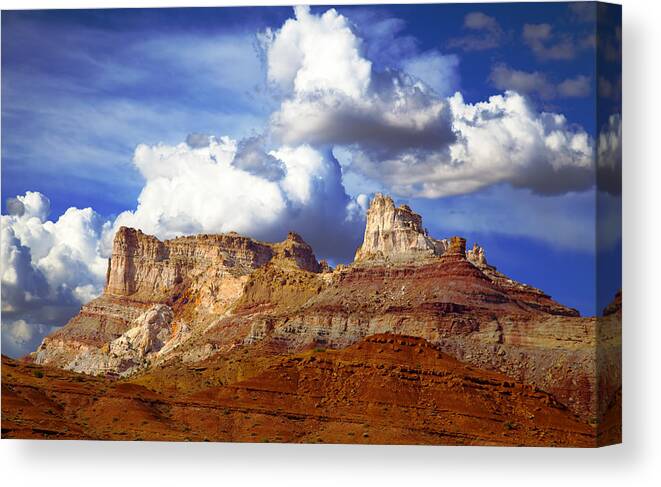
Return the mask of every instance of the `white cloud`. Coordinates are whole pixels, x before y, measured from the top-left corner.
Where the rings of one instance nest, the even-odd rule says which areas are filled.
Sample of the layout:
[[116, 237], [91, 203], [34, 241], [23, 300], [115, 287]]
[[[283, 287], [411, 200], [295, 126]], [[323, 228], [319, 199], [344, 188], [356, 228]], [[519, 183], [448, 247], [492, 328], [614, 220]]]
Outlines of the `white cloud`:
[[376, 147], [439, 147], [451, 139], [448, 104], [422, 79], [434, 84], [435, 89], [446, 92], [450, 74], [432, 72], [434, 67], [453, 73], [456, 63], [434, 51], [408, 59], [405, 64], [415, 72], [410, 74], [394, 69], [374, 71], [371, 62], [361, 55], [361, 40], [353, 33], [347, 19], [332, 9], [319, 16], [311, 15], [308, 8], [296, 8], [296, 19], [289, 19], [281, 29], [263, 36], [263, 44], [267, 55], [268, 77], [282, 89], [285, 98], [280, 107], [271, 117], [270, 131], [273, 136], [287, 145], [310, 144], [314, 145], [359, 143]]
[[350, 170], [363, 172], [368, 178], [381, 182], [397, 194], [432, 198], [472, 192], [494, 184], [507, 183], [515, 187], [528, 188], [539, 194], [557, 194], [588, 189], [594, 185], [593, 142], [585, 131], [573, 128], [561, 114], [535, 112], [526, 98], [513, 92], [507, 92], [503, 95], [493, 96], [486, 103], [466, 104], [459, 92], [449, 99], [456, 141], [441, 150], [405, 150], [387, 157], [373, 151], [356, 149]]
[[384, 11], [365, 8], [351, 8], [342, 11], [342, 15], [346, 16], [351, 22], [353, 31], [362, 41], [361, 45], [363, 52], [363, 56], [372, 61], [374, 66], [387, 67], [398, 67], [401, 61], [417, 54], [419, 42], [415, 37], [403, 34], [407, 24], [404, 20], [386, 15]]
[[6, 326], [7, 334], [10, 340], [15, 344], [19, 346], [23, 345], [29, 341], [32, 337], [32, 331], [27, 323], [23, 320], [18, 320]]
[[[70, 208], [55, 221], [46, 220], [51, 204], [43, 194], [30, 192], [12, 199], [11, 214], [2, 216], [2, 300], [3, 322], [14, 323], [5, 332], [16, 335], [11, 347], [15, 354], [27, 353], [51, 325], [61, 326], [85, 303], [99, 295], [103, 288], [114, 232], [119, 226], [127, 225], [164, 239], [186, 234], [234, 232], [269, 241], [284, 239], [288, 231], [297, 231], [312, 245], [318, 256], [343, 261], [351, 257], [359, 243], [365, 197], [354, 200], [347, 195], [342, 184], [340, 167], [330, 151], [319, 150], [308, 145], [282, 146], [267, 153], [254, 138], [239, 143], [227, 137], [208, 137], [207, 143], [168, 145], [139, 145], [132, 160], [145, 181], [135, 210], [122, 212], [113, 222], [103, 222], [91, 208]], [[255, 169], [261, 154], [264, 164], [277, 164], [281, 172], [261, 174]], [[29, 329], [35, 333], [34, 339], [20, 339]], [[244, 158], [237, 167], [236, 155], [246, 157], [249, 152], [250, 166]]]
[[264, 179], [234, 167], [231, 163], [236, 151], [236, 142], [228, 138], [217, 139], [211, 136], [208, 147], [192, 148], [184, 143], [174, 146], [160, 144], [155, 146], [139, 145], [134, 154], [134, 163], [145, 179], [145, 183], [138, 199], [137, 210], [121, 213], [115, 221], [115, 228], [122, 225], [140, 228], [147, 233], [166, 238], [188, 233], [198, 233], [214, 230], [218, 232], [235, 231], [244, 233], [254, 227], [270, 226], [285, 207], [284, 198], [278, 186]]
[[[145, 179], [136, 210], [121, 213], [114, 222], [113, 230], [123, 225], [139, 228], [162, 239], [171, 238], [184, 234], [215, 233], [234, 231], [257, 238], [273, 241], [283, 239], [290, 230], [299, 232], [322, 257], [344, 258], [351, 254], [357, 244], [353, 235], [356, 222], [346, 223], [347, 207], [351, 202], [342, 185], [339, 165], [330, 152], [315, 149], [308, 145], [283, 146], [269, 152], [253, 147], [251, 167], [235, 163], [242, 143], [226, 137], [221, 138], [209, 137], [208, 144], [193, 148], [184, 143], [174, 146], [160, 144], [155, 146], [139, 145], [135, 152], [134, 163]], [[265, 164], [277, 164], [281, 172], [260, 174], [255, 169], [261, 152]], [[107, 232], [104, 245], [107, 250], [110, 246], [113, 232]]]
[[[362, 58], [360, 41], [350, 28], [346, 19], [332, 9], [317, 17], [304, 8], [296, 10], [296, 19], [289, 19], [280, 31], [268, 33], [264, 42], [270, 79], [279, 82], [285, 96], [280, 107], [271, 117], [270, 134], [287, 145], [343, 146], [352, 161], [345, 171], [345, 179], [351, 173], [358, 173], [400, 195], [434, 197], [470, 192], [493, 184], [508, 183], [516, 187], [525, 187], [541, 194], [555, 194], [586, 189], [594, 185], [592, 140], [584, 130], [572, 128], [563, 115], [536, 112], [525, 97], [513, 92], [471, 105], [465, 104], [459, 93], [446, 100], [428, 85], [448, 85], [433, 69], [446, 62], [437, 51], [417, 55], [401, 63], [403, 70], [392, 69], [377, 71]], [[520, 91], [537, 91], [546, 96], [579, 96], [588, 81], [585, 77], [566, 80], [557, 88], [539, 74], [510, 71], [506, 73]], [[325, 79], [328, 66], [321, 61], [327, 56], [345, 77], [359, 71], [361, 75], [341, 82], [331, 77], [318, 86], [306, 80]], [[494, 19], [475, 14], [467, 20], [470, 28], [495, 28]], [[330, 43], [336, 39], [332, 55], [317, 47], [318, 43]], [[545, 39], [551, 35], [550, 27], [536, 36]], [[452, 73], [455, 67], [450, 67], [442, 73]]]
[[496, 88], [503, 90], [512, 90], [524, 94], [528, 94], [535, 93], [544, 99], [549, 99], [554, 97], [556, 92], [555, 87], [550, 83], [545, 75], [539, 72], [527, 72], [510, 68], [503, 64], [496, 64], [492, 69], [490, 75], [490, 79]]
[[362, 193], [358, 195], [351, 201], [347, 207], [347, 220], [357, 220], [361, 221], [365, 218], [369, 204], [369, 198], [367, 194]]
[[569, 9], [571, 14], [575, 20], [582, 22], [591, 23], [595, 22], [596, 18], [597, 8], [596, 4], [591, 2], [573, 2], [569, 4]]
[[2, 274], [2, 301], [3, 323], [14, 324], [10, 326], [13, 343], [16, 350], [29, 341], [31, 336], [22, 341], [18, 339], [27, 333], [28, 328], [34, 332], [36, 341], [40, 332], [48, 331], [48, 326], [61, 325], [83, 304], [99, 294], [103, 287], [108, 260], [102, 255], [99, 244], [105, 224], [92, 209], [70, 208], [55, 221], [47, 220], [50, 209], [50, 201], [43, 195], [36, 192], [28, 192], [15, 198], [10, 215], [2, 215], [2, 249], [0, 255]]
[[35, 191], [15, 198], [23, 204], [24, 212], [2, 216], [2, 265], [3, 311], [15, 311], [39, 302], [50, 305], [61, 300], [80, 303], [84, 299], [101, 291], [108, 261], [100, 254], [99, 241], [105, 224], [91, 208], [69, 208], [56, 222], [47, 220], [50, 209], [50, 201], [43, 195]]
[[[246, 171], [254, 175], [262, 177], [271, 180], [278, 180], [285, 176], [285, 169], [281, 161], [275, 157], [265, 152], [263, 137], [254, 136], [242, 140], [238, 143], [236, 154], [232, 162], [233, 166]], [[208, 139], [205, 145], [209, 144]]]
[[564, 37], [555, 44], [551, 44], [554, 38], [551, 25], [546, 22], [541, 24], [525, 24], [523, 30], [523, 37], [524, 41], [532, 50], [537, 57], [542, 60], [564, 60], [573, 59], [575, 55], [575, 47], [570, 38]]
[[268, 30], [262, 38], [268, 49], [268, 79], [284, 91], [292, 91], [298, 94], [334, 91], [352, 98], [360, 98], [366, 93], [370, 82], [371, 62], [363, 58], [360, 53], [361, 40], [354, 35], [346, 18], [333, 9], [328, 10], [320, 16], [312, 15], [308, 6], [295, 7], [296, 19], [288, 19], [277, 33]]
[[54, 327], [38, 324], [31, 324], [22, 319], [10, 321], [8, 320], [2, 320], [2, 331], [3, 353], [7, 353], [11, 356], [21, 356], [35, 349], [44, 336], [54, 331]]

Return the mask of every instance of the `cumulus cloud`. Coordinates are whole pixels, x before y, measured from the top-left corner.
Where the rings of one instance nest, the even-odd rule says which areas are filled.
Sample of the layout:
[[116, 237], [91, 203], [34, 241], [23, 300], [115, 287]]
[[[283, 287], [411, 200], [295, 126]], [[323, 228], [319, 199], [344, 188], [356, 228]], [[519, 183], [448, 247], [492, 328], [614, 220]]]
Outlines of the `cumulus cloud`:
[[360, 39], [354, 35], [346, 18], [340, 15], [332, 8], [320, 16], [311, 15], [309, 7], [300, 6], [295, 8], [296, 19], [288, 19], [277, 32], [267, 31], [263, 36], [263, 42], [268, 45], [268, 80], [286, 92], [307, 93], [328, 90], [338, 91], [349, 97], [356, 98], [364, 95], [369, 86], [371, 67], [371, 62], [363, 58], [360, 53]]
[[190, 133], [186, 138], [186, 143], [192, 148], [198, 148], [207, 147], [209, 144], [209, 134], [197, 133]]
[[364, 57], [371, 60], [373, 64], [378, 66], [397, 67], [402, 60], [418, 54], [418, 40], [414, 37], [403, 33], [407, 25], [404, 20], [386, 15], [382, 11], [365, 8], [353, 8], [343, 12], [344, 16], [350, 20], [353, 32], [362, 40], [361, 45]]
[[[37, 192], [28, 192], [12, 199], [8, 215], [2, 215], [2, 249], [1, 253], [2, 275], [2, 304], [3, 322], [13, 330], [25, 336], [27, 326], [34, 334], [35, 340], [48, 326], [61, 325], [83, 304], [101, 293], [108, 261], [102, 256], [99, 244], [104, 228], [104, 221], [90, 208], [82, 209], [70, 208], [55, 221], [47, 220], [50, 210], [50, 202], [45, 196]], [[14, 343], [18, 347], [22, 342], [15, 337]]]
[[589, 2], [573, 2], [568, 5], [570, 13], [575, 20], [580, 22], [593, 23], [596, 19], [597, 7], [595, 3]]
[[514, 92], [507, 92], [503, 95], [493, 96], [486, 102], [467, 104], [459, 93], [450, 99], [456, 141], [441, 150], [406, 150], [388, 159], [367, 150], [358, 150], [353, 159], [352, 168], [359, 170], [369, 177], [379, 181], [399, 194], [432, 198], [472, 192], [494, 184], [507, 183], [515, 187], [528, 188], [539, 194], [559, 194], [569, 191], [585, 190], [594, 185], [593, 142], [585, 131], [571, 127], [563, 115], [551, 113], [537, 113], [526, 98]]
[[[287, 145], [340, 146], [351, 155], [347, 172], [359, 174], [400, 195], [435, 197], [474, 191], [486, 186], [502, 183], [528, 188], [540, 194], [555, 194], [584, 189], [594, 185], [593, 151], [592, 140], [585, 131], [573, 128], [561, 114], [537, 113], [526, 98], [512, 91], [473, 105], [465, 104], [460, 93], [446, 99], [428, 85], [429, 79], [414, 60], [402, 64], [402, 69], [376, 70], [362, 54], [361, 43], [344, 17], [332, 9], [317, 17], [303, 7], [296, 10], [296, 18], [288, 20], [280, 31], [268, 33], [265, 47], [270, 79], [278, 83], [285, 96], [278, 110], [270, 118], [270, 134]], [[504, 67], [494, 76], [499, 82], [514, 81], [520, 91], [538, 90], [546, 97], [583, 95], [587, 77], [567, 79], [555, 87], [541, 75], [513, 72]], [[330, 58], [337, 67], [335, 77], [326, 78], [327, 64], [318, 62], [325, 56], [318, 44], [339, 46]], [[480, 14], [466, 19], [469, 28], [482, 29], [494, 28], [494, 20]], [[419, 56], [419, 66], [434, 65], [434, 52], [425, 60], [425, 53]], [[306, 80], [325, 79], [321, 86]]]
[[552, 83], [545, 74], [537, 71], [529, 72], [513, 69], [504, 64], [495, 64], [490, 74], [490, 81], [498, 88], [504, 90], [512, 90], [524, 94], [534, 94], [543, 99], [551, 99], [559, 97], [584, 97], [590, 95], [590, 76], [579, 75], [573, 78], [568, 78], [557, 84]]
[[14, 197], [12, 197], [7, 199], [6, 203], [7, 211], [9, 215], [22, 216], [25, 211], [25, 207], [21, 200]]
[[475, 51], [491, 49], [498, 47], [501, 43], [504, 37], [504, 32], [496, 19], [481, 12], [471, 12], [464, 17], [464, 28], [472, 33], [465, 36], [451, 39], [448, 44], [451, 47], [459, 48], [468, 51]]
[[[424, 58], [438, 67], [447, 66], [453, 70], [452, 63], [435, 52], [424, 53], [420, 57], [409, 59], [406, 64], [416, 73], [410, 74], [397, 69], [373, 70], [371, 62], [361, 55], [361, 40], [354, 34], [347, 19], [332, 9], [319, 16], [311, 15], [308, 8], [296, 8], [296, 18], [288, 20], [278, 32], [268, 32], [264, 42], [268, 63], [268, 78], [287, 94], [279, 109], [271, 117], [270, 129], [273, 136], [287, 145], [306, 143], [317, 145], [347, 145], [358, 143], [362, 145], [397, 150], [403, 147], [440, 147], [452, 140], [448, 105], [434, 90], [444, 91], [443, 84], [447, 82], [444, 74], [434, 73], [427, 67], [423, 67]], [[421, 77], [434, 84], [432, 89]]]
[[[18, 355], [32, 351], [51, 326], [61, 326], [85, 303], [102, 292], [114, 232], [121, 225], [133, 226], [163, 239], [186, 234], [238, 231], [243, 234], [270, 241], [282, 240], [290, 230], [297, 231], [312, 244], [318, 256], [337, 261], [349, 259], [359, 244], [367, 197], [350, 198], [343, 189], [340, 165], [329, 150], [315, 149], [309, 145], [283, 146], [266, 152], [257, 137], [238, 141], [229, 138], [208, 136], [207, 143], [168, 145], [139, 145], [132, 161], [145, 180], [135, 210], [122, 212], [113, 222], [105, 222], [91, 209], [70, 208], [55, 221], [47, 220], [50, 209], [49, 200], [41, 193], [30, 192], [12, 199], [8, 206], [10, 214], [2, 216], [2, 296], [3, 332], [12, 353]], [[259, 170], [270, 165], [278, 170]]]
[[437, 48], [421, 52], [419, 48], [419, 42], [415, 37], [405, 34], [406, 23], [401, 19], [387, 16], [377, 11], [366, 9], [350, 9], [344, 15], [348, 20], [355, 36], [360, 39], [361, 55], [366, 59], [370, 60], [374, 69], [383, 71], [389, 69], [401, 70], [419, 79], [442, 96], [452, 94], [459, 86], [459, 57], [453, 54], [443, 54]]
[[[342, 186], [340, 166], [330, 152], [314, 148], [309, 145], [285, 146], [265, 152], [254, 137], [238, 142], [226, 137], [209, 137], [208, 145], [194, 148], [184, 143], [175, 146], [165, 145], [139, 145], [134, 154], [134, 163], [145, 179], [136, 210], [120, 213], [113, 224], [115, 229], [123, 225], [139, 228], [160, 238], [172, 238], [183, 234], [228, 232], [234, 231], [257, 238], [274, 241], [284, 238], [289, 230], [297, 231], [312, 244], [319, 255], [335, 259], [342, 259], [352, 254], [358, 244], [352, 236], [360, 223], [347, 218], [347, 206], [352, 202]], [[110, 245], [113, 232], [109, 232], [105, 244], [106, 250]], [[263, 173], [259, 168], [267, 168]]]

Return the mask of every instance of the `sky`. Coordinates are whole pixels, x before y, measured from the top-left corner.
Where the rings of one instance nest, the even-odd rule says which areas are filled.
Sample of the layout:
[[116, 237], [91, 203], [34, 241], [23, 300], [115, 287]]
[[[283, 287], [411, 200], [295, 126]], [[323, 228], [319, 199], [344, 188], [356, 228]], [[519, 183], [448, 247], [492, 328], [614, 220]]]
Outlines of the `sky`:
[[535, 286], [585, 315], [597, 315], [621, 286], [621, 39], [619, 6], [597, 10], [593, 3], [482, 4], [28, 11], [2, 11], [2, 353], [17, 357], [35, 349], [44, 336], [63, 324], [102, 290], [114, 231], [124, 224], [165, 239], [184, 234], [235, 231], [272, 242], [284, 238], [290, 229], [299, 232], [321, 257], [334, 264], [350, 262], [361, 241], [366, 207], [374, 192], [385, 192], [419, 212], [432, 237], [462, 236], [485, 247], [488, 262], [515, 279]]

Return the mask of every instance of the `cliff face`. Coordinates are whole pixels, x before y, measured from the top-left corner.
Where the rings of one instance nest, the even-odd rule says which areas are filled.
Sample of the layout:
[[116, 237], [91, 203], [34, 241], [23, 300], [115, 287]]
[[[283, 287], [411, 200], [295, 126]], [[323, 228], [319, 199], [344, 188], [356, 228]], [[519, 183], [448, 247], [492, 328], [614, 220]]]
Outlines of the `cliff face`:
[[163, 242], [138, 230], [121, 227], [116, 234], [109, 266], [106, 293], [115, 296], [145, 297], [149, 300], [165, 295], [173, 288], [184, 281], [198, 277], [211, 267], [224, 270], [235, 277], [246, 275], [276, 258], [283, 262], [289, 262], [296, 267], [312, 272], [320, 272], [320, 267], [311, 248], [297, 235], [291, 232], [285, 241], [279, 244], [263, 243], [235, 233], [216, 235], [201, 235], [190, 237], [182, 237]]
[[406, 204], [396, 207], [391, 197], [377, 193], [373, 199], [367, 212], [366, 225], [363, 244], [358, 250], [355, 257], [355, 261], [386, 259], [403, 261], [442, 255], [447, 248], [448, 240], [437, 240], [429, 237], [422, 225], [422, 219], [420, 215], [414, 212]]
[[[253, 271], [268, 264], [272, 267], [289, 271], [297, 270], [313, 274], [322, 270], [311, 247], [297, 234], [292, 233], [281, 243], [264, 243], [235, 233], [181, 237], [163, 242], [136, 229], [121, 227], [115, 235], [107, 276], [107, 283], [103, 295], [83, 306], [79, 314], [64, 327], [46, 338], [33, 356], [36, 362], [88, 373], [125, 373], [140, 370], [144, 357], [127, 356], [125, 361], [111, 360], [111, 345], [140, 324], [144, 314], [155, 307], [165, 307], [170, 311], [173, 329], [195, 329], [207, 326], [223, 315], [243, 294], [245, 285]], [[161, 359], [161, 353], [151, 359]]]
[[[619, 313], [610, 313], [602, 319], [580, 318], [577, 311], [558, 303], [542, 291], [511, 279], [486, 262], [485, 251], [475, 243], [469, 251], [461, 236], [438, 241], [425, 233], [421, 217], [406, 206], [395, 207], [391, 197], [376, 195], [367, 213], [365, 239], [353, 264], [332, 269], [318, 262], [311, 247], [293, 232], [281, 243], [266, 243], [236, 234], [191, 236], [162, 242], [135, 229], [121, 228], [116, 235], [104, 294], [88, 304], [66, 326], [46, 338], [32, 358], [37, 363], [94, 374], [136, 375], [161, 368], [176, 376], [181, 365], [222, 361], [241, 349], [252, 372], [257, 372], [265, 354], [289, 354], [315, 347], [343, 349], [371, 335], [383, 333], [421, 337], [472, 367], [503, 373], [523, 383], [541, 388], [585, 420], [597, 418], [607, 409], [619, 386]], [[611, 373], [599, 382], [596, 367], [597, 344], [601, 346], [598, 365]]]

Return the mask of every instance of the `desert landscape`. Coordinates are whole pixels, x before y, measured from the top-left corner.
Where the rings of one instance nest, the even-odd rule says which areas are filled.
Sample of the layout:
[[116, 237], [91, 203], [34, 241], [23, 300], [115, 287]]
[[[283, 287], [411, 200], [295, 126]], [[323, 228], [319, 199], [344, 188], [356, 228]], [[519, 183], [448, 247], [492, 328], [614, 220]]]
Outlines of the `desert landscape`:
[[67, 9], [2, 11], [2, 157], [0, 239], [2, 390], [1, 438], [224, 442], [596, 447], [622, 442], [622, 7], [594, 2], [491, 3]]
[[457, 236], [438, 240], [427, 233], [420, 215], [406, 205], [396, 206], [391, 196], [375, 194], [367, 211], [363, 242], [351, 264], [332, 266], [316, 258], [313, 248], [295, 233], [274, 244], [233, 233], [186, 236], [164, 241], [124, 226], [115, 235], [103, 294], [90, 302], [65, 326], [46, 337], [36, 351], [21, 359], [2, 358], [2, 438], [25, 438], [175, 441], [222, 441], [591, 447], [621, 442], [621, 294], [597, 317], [580, 317], [578, 311], [558, 303], [541, 290], [508, 278], [486, 259], [488, 251]]

